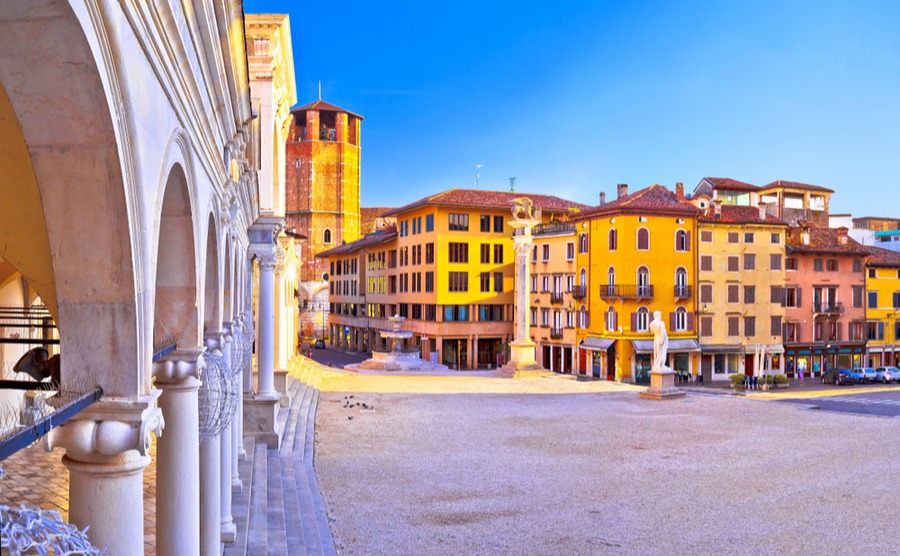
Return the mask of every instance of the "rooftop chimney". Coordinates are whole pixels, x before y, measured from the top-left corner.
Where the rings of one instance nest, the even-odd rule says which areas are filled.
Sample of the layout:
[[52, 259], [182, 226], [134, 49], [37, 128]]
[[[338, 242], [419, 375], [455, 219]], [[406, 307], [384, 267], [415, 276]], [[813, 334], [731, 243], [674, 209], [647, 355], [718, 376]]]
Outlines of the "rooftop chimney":
[[714, 214], [714, 219], [717, 220], [721, 219], [721, 213], [722, 201], [718, 199], [714, 199], [712, 202]]
[[618, 184], [617, 187], [617, 199], [620, 199], [628, 195], [628, 185], [626, 184]]
[[802, 245], [810, 245], [810, 227], [809, 223], [805, 222], [799, 223], [801, 230], [801, 234], [800, 234]]
[[841, 227], [837, 229], [838, 241], [839, 245], [848, 245], [848, 229], [845, 227]]
[[767, 203], [760, 203], [758, 204], [759, 212], [759, 218], [760, 220], [764, 220], [766, 219], [767, 211]]
[[675, 187], [676, 198], [681, 201], [685, 201], [683, 182], [676, 182]]
[[599, 193], [599, 204], [600, 206], [605, 205], [606, 201], [605, 200], [605, 192], [600, 191], [602, 192]]

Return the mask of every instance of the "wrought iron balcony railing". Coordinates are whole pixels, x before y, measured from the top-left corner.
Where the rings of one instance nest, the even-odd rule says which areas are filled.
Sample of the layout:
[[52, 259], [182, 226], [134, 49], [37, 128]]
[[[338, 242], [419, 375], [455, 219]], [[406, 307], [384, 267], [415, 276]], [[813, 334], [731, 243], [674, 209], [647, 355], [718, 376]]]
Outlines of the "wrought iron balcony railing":
[[553, 339], [561, 339], [563, 336], [563, 329], [561, 328], [552, 327], [550, 330], [550, 338]]
[[675, 285], [674, 288], [674, 295], [676, 299], [688, 299], [692, 297], [692, 286], [688, 285]]
[[586, 297], [586, 285], [575, 285], [572, 290], [572, 295], [574, 299], [581, 300]]
[[834, 314], [838, 315], [844, 313], [844, 308], [842, 303], [814, 302], [813, 305], [812, 312], [818, 314]]
[[600, 285], [600, 295], [601, 299], [653, 299], [654, 295], [654, 286], [650, 285]]
[[563, 297], [563, 296], [562, 292], [553, 291], [550, 295], [550, 302], [553, 304], [558, 304], [562, 303]]

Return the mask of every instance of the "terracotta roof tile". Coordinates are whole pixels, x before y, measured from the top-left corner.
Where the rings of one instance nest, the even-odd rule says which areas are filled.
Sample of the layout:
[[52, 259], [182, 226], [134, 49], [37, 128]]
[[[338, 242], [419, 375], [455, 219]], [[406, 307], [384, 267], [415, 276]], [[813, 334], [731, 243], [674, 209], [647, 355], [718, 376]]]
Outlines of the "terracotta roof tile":
[[847, 236], [845, 244], [839, 242], [840, 230], [846, 232], [846, 228], [837, 229], [818, 227], [810, 227], [810, 240], [808, 245], [802, 243], [801, 228], [797, 226], [788, 227], [786, 238], [786, 246], [788, 253], [810, 253], [856, 255], [865, 255], [869, 254], [869, 249]]
[[309, 110], [329, 111], [338, 112], [343, 112], [354, 116], [362, 120], [363, 117], [350, 111], [321, 100], [317, 100], [315, 101], [292, 109], [291, 113], [305, 112]]
[[721, 218], [715, 218], [713, 208], [707, 208], [699, 218], [700, 223], [753, 224], [767, 224], [777, 226], [784, 226], [788, 223], [777, 217], [767, 213], [765, 219], [760, 218], [758, 207], [744, 206], [721, 205]]
[[710, 177], [706, 177], [703, 179], [707, 180], [714, 185], [715, 189], [730, 191], [758, 191], [761, 187], [729, 178]]
[[879, 267], [900, 268], [900, 252], [873, 246], [866, 246], [870, 253], [870, 257], [867, 261], [867, 266], [874, 267]]
[[377, 220], [382, 217], [383, 214], [394, 209], [391, 207], [362, 207], [360, 210], [360, 231], [364, 234], [371, 233], [377, 231]]
[[367, 235], [360, 239], [316, 254], [316, 258], [325, 258], [331, 256], [342, 255], [352, 253], [364, 248], [385, 243], [397, 237], [396, 225], [389, 225], [382, 229], [373, 233]]
[[386, 212], [381, 216], [394, 216], [417, 208], [431, 205], [502, 209], [510, 209], [515, 199], [526, 197], [532, 200], [535, 206], [541, 208], [543, 212], [564, 213], [572, 209], [583, 211], [590, 208], [589, 206], [550, 195], [517, 192], [474, 189], [452, 189], [423, 198], [401, 207]]
[[617, 213], [633, 213], [638, 212], [651, 213], [680, 214], [692, 216], [699, 214], [699, 209], [685, 200], [679, 200], [673, 192], [658, 184], [648, 187], [602, 205], [587, 210], [576, 216], [577, 220], [603, 215]]
[[760, 188], [760, 191], [778, 188], [786, 188], [828, 193], [834, 193], [834, 190], [820, 186], [783, 180], [778, 180], [768, 184]]

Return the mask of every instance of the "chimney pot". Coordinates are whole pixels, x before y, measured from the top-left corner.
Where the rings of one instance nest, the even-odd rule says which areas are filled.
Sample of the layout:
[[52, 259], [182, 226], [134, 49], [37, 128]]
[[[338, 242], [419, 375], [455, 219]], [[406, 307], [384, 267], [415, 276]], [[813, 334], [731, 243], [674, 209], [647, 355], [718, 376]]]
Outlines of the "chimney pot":
[[618, 184], [617, 187], [617, 198], [620, 199], [628, 195], [628, 185], [626, 184]]
[[676, 198], [681, 201], [685, 200], [684, 191], [684, 187], [683, 182], [676, 182], [675, 188], [676, 190]]
[[721, 211], [722, 201], [718, 199], [714, 199], [712, 202], [714, 213], [714, 219], [718, 220], [721, 219]]
[[839, 244], [844, 245], [848, 245], [848, 229], [845, 227], [841, 227], [837, 229], [838, 239]]
[[606, 204], [605, 198], [606, 197], [605, 192], [602, 192], [602, 190], [599, 194], [599, 203], [601, 206]]

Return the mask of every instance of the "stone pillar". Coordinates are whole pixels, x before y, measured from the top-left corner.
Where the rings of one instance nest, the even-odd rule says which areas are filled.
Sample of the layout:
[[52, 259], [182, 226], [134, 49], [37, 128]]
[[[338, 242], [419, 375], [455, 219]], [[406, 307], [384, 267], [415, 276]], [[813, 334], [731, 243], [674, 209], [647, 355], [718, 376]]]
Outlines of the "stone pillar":
[[278, 448], [280, 441], [276, 428], [277, 405], [281, 396], [274, 388], [274, 273], [278, 254], [273, 248], [258, 252], [260, 272], [258, 307], [259, 318], [257, 324], [258, 336], [257, 347], [258, 388], [256, 394], [244, 398], [244, 433], [267, 445], [271, 449]]
[[288, 350], [287, 337], [288, 326], [285, 299], [285, 285], [283, 264], [277, 264], [275, 273], [274, 334], [274, 385], [275, 392], [280, 393], [280, 407], [289, 407], [291, 401], [287, 395], [288, 387], [287, 354]]
[[103, 399], [84, 410], [73, 419], [50, 431], [43, 439], [44, 449], [49, 451], [58, 446], [67, 450], [62, 460], [69, 471], [69, 521], [80, 529], [90, 526], [90, 539], [95, 546], [107, 548], [110, 554], [144, 554], [143, 499], [143, 471], [150, 461], [148, 453], [152, 434], [161, 435], [164, 424], [162, 412], [155, 404], [160, 392], [154, 389], [150, 395], [136, 399]]
[[220, 555], [221, 532], [220, 459], [220, 434], [200, 443], [200, 501], [200, 553], [205, 556]]
[[162, 391], [157, 403], [167, 421], [166, 434], [160, 438], [157, 453], [157, 487], [156, 518], [157, 550], [159, 554], [199, 554], [199, 515], [200, 511], [198, 393], [202, 363], [200, 358], [204, 348], [199, 348], [175, 350], [152, 365], [156, 386]]
[[541, 222], [540, 208], [535, 208], [529, 199], [518, 199], [513, 211], [513, 219], [507, 222], [514, 229], [515, 273], [515, 308], [514, 328], [515, 340], [510, 343], [510, 359], [497, 373], [501, 375], [514, 378], [539, 375], [546, 372], [535, 360], [535, 344], [530, 337], [530, 323], [528, 317], [530, 292], [530, 256], [533, 242], [532, 228]]
[[274, 253], [268, 257], [261, 258], [259, 263], [260, 271], [259, 298], [258, 302], [259, 320], [257, 324], [258, 336], [257, 348], [258, 370], [258, 395], [273, 397], [277, 394], [274, 387], [274, 358], [275, 340], [274, 329], [275, 317], [274, 313], [275, 303], [274, 291], [275, 281], [274, 273], [276, 265], [276, 257]]
[[[233, 432], [234, 414], [228, 416], [229, 424], [223, 430], [221, 434], [220, 457], [220, 520], [221, 542], [228, 543], [234, 542], [236, 538], [236, 526], [233, 520], [232, 513], [232, 466], [234, 447], [233, 442]], [[231, 333], [231, 323], [224, 323], [226, 333], [222, 339], [222, 348], [223, 360], [228, 373], [233, 373], [232, 352], [234, 339]]]

